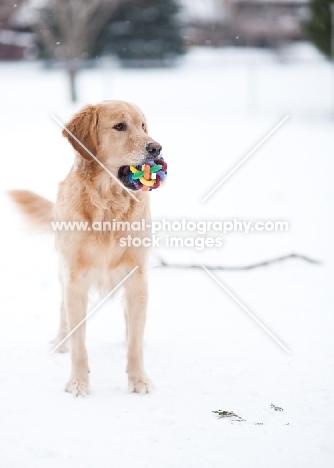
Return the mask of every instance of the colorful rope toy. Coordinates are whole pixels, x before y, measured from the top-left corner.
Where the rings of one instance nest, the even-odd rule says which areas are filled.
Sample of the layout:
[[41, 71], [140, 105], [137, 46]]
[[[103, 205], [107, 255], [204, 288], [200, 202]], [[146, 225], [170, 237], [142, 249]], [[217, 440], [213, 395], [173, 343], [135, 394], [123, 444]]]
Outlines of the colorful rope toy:
[[146, 159], [142, 165], [132, 166], [122, 166], [119, 170], [118, 176], [125, 186], [133, 190], [137, 190], [150, 191], [159, 187], [165, 180], [167, 176], [167, 164], [161, 157], [157, 160]]

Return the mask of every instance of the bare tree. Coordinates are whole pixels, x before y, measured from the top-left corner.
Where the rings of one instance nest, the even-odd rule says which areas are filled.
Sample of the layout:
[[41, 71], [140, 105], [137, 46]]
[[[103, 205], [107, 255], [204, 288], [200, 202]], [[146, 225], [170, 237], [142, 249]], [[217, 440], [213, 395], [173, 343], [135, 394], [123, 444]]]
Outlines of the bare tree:
[[77, 94], [76, 79], [81, 60], [87, 57], [94, 46], [95, 40], [102, 29], [109, 20], [121, 0], [45, 0], [45, 3], [39, 8], [31, 6], [33, 12], [32, 19], [32, 26], [39, 39], [53, 57], [64, 62], [69, 77], [71, 101], [77, 101]]

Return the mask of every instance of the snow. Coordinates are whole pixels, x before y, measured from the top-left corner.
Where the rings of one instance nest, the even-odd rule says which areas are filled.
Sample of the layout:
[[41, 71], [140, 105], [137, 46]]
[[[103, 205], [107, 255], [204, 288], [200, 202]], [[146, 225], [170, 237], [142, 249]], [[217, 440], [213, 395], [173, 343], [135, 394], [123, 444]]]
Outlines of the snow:
[[[111, 467], [250, 467], [329, 468], [333, 466], [333, 275], [333, 147], [334, 123], [333, 70], [329, 63], [311, 54], [312, 60], [280, 60], [271, 53], [239, 49], [196, 49], [174, 70], [128, 70], [103, 68], [83, 71], [79, 77], [80, 104], [68, 105], [65, 78], [61, 70], [44, 70], [39, 63], [0, 64], [1, 102], [0, 127], [3, 168], [0, 174], [2, 222], [1, 239], [0, 420], [1, 465], [7, 468], [28, 467], [106, 468]], [[54, 200], [58, 184], [70, 167], [73, 153], [50, 116], [51, 112], [64, 121], [82, 104], [110, 98], [135, 101], [148, 116], [150, 134], [162, 144], [169, 167], [169, 184], [151, 194], [153, 219], [187, 220], [287, 220], [289, 232], [233, 233], [223, 234], [223, 247], [202, 250], [161, 247], [152, 253], [170, 262], [222, 265], [243, 265], [295, 252], [321, 261], [318, 266], [295, 260], [249, 271], [212, 272], [290, 351], [289, 355], [202, 270], [177, 270], [154, 268], [150, 270], [150, 300], [145, 341], [146, 368], [156, 387], [151, 395], [128, 394], [125, 367], [124, 327], [120, 296], [106, 303], [89, 319], [87, 337], [91, 375], [92, 394], [87, 398], [74, 398], [62, 390], [69, 375], [69, 355], [50, 354], [51, 341], [56, 332], [60, 297], [52, 236], [41, 236], [29, 230], [6, 197], [6, 189], [27, 188]], [[289, 119], [204, 203], [199, 202], [288, 113]], [[216, 418], [212, 410], [234, 411], [244, 422]], [[271, 404], [284, 408], [282, 413], [272, 410]], [[91, 309], [100, 299], [92, 294]], [[194, 171], [189, 177], [188, 166]]]

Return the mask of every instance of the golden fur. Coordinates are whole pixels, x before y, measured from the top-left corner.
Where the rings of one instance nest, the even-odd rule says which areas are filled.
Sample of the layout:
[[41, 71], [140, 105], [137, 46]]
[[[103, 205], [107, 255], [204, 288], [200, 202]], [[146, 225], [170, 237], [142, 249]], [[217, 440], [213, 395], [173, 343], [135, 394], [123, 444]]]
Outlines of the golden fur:
[[[129, 390], [133, 392], [145, 393], [151, 391], [152, 385], [146, 374], [143, 363], [143, 336], [145, 324], [147, 301], [147, 281], [146, 277], [147, 247], [120, 247], [119, 237], [130, 234], [145, 237], [150, 234], [146, 232], [84, 231], [62, 231], [55, 232], [60, 262], [60, 278], [63, 294], [59, 332], [56, 341], [56, 345], [86, 316], [88, 290], [93, 284], [104, 291], [109, 291], [119, 283], [135, 266], [139, 268], [124, 282], [125, 298], [125, 311], [127, 334], [127, 366]], [[39, 226], [50, 226], [51, 220], [60, 221], [87, 221], [88, 223], [118, 220], [131, 222], [150, 219], [149, 204], [149, 196], [147, 192], [134, 192], [138, 202], [121, 186], [64, 130], [63, 133], [77, 152], [74, 164], [66, 179], [60, 183], [57, 200], [54, 204], [29, 191], [12, 191], [11, 196], [25, 214]], [[148, 135], [145, 117], [135, 105], [121, 101], [105, 101], [96, 105], [88, 105], [74, 116], [65, 127], [117, 177], [119, 166], [142, 163], [148, 155], [147, 145], [155, 141]], [[70, 341], [72, 369], [70, 378], [65, 390], [75, 395], [87, 395], [89, 391], [89, 373], [88, 360], [85, 342], [85, 321], [58, 350], [64, 352], [67, 347], [67, 341]], [[123, 132], [114, 128], [120, 123], [126, 123], [126, 128]]]

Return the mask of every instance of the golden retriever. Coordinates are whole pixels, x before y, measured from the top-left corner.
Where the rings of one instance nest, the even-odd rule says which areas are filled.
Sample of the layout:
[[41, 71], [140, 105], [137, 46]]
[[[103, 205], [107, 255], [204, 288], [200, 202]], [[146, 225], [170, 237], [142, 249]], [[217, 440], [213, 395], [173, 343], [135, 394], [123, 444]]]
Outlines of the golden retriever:
[[[41, 226], [50, 226], [51, 221], [88, 222], [90, 226], [97, 221], [150, 221], [149, 194], [143, 191], [136, 191], [134, 199], [124, 179], [121, 183], [118, 178], [120, 166], [137, 165], [148, 159], [158, 159], [162, 147], [148, 135], [146, 120], [140, 109], [135, 105], [122, 101], [105, 101], [96, 105], [87, 105], [70, 120], [63, 132], [76, 151], [75, 161], [65, 180], [59, 184], [58, 196], [55, 204], [31, 192], [15, 190], [9, 193], [25, 214], [33, 221]], [[121, 247], [119, 241], [125, 232], [96, 230], [76, 231], [57, 230], [55, 234], [57, 250], [59, 254], [59, 272], [62, 289], [62, 300], [59, 332], [56, 339], [58, 345], [82, 320], [83, 322], [57, 350], [62, 352], [66, 351], [68, 340], [70, 345], [72, 368], [70, 378], [64, 389], [76, 396], [89, 394], [89, 367], [85, 341], [86, 313], [89, 288], [96, 285], [101, 291], [111, 291], [133, 268], [138, 267], [124, 283], [127, 348], [127, 365], [129, 392], [150, 393], [152, 385], [145, 371], [143, 360], [143, 342], [148, 296], [147, 276], [146, 272], [148, 251], [147, 247]], [[149, 232], [140, 231], [130, 232], [125, 233], [142, 238], [149, 236]]]

